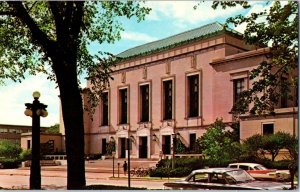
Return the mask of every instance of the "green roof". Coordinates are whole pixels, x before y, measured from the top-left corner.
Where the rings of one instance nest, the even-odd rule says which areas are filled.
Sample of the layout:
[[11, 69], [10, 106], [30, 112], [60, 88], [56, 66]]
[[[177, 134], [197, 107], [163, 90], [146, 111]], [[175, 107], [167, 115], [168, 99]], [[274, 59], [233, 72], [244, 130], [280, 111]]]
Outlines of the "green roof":
[[236, 31], [233, 30], [228, 28], [225, 29], [224, 25], [217, 22], [215, 22], [200, 27], [195, 29], [194, 29], [175, 35], [159, 40], [141, 45], [127, 50], [118, 54], [117, 56], [121, 59], [125, 59], [130, 58], [136, 56], [147, 55], [156, 52], [172, 48], [179, 45], [195, 40], [197, 40], [211, 37], [219, 34], [223, 34], [227, 32], [230, 32], [234, 34], [241, 35], [241, 34]]

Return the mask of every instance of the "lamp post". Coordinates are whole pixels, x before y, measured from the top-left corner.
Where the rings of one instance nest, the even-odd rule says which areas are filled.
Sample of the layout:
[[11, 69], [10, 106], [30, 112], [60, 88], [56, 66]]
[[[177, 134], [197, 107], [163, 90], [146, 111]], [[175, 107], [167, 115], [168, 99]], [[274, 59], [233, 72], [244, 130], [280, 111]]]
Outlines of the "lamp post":
[[40, 116], [45, 117], [47, 117], [48, 113], [46, 110], [47, 106], [42, 103], [39, 102], [40, 93], [36, 91], [34, 93], [33, 91], [33, 96], [34, 100], [33, 103], [25, 103], [26, 108], [25, 112], [24, 112], [26, 116], [28, 116], [32, 117], [32, 157], [30, 171], [30, 189], [41, 189], [41, 178], [40, 157]]

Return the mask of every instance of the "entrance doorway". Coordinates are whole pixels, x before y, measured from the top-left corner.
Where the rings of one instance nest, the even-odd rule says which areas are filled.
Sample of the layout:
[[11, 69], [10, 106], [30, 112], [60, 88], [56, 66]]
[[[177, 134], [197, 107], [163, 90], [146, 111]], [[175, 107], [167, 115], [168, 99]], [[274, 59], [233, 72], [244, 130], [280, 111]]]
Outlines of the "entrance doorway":
[[105, 137], [103, 140], [102, 138], [102, 155], [108, 154], [107, 153], [107, 146], [105, 145], [107, 145]]
[[163, 141], [162, 148], [163, 154], [171, 154], [171, 136], [169, 135], [165, 135], [167, 136], [163, 136]]
[[120, 158], [125, 158], [126, 156], [126, 138], [120, 138], [120, 142], [121, 146], [120, 144], [121, 149]]
[[139, 137], [140, 140], [138, 141], [140, 142], [139, 149], [139, 158], [147, 158], [147, 153], [148, 149], [147, 144], [147, 137]]

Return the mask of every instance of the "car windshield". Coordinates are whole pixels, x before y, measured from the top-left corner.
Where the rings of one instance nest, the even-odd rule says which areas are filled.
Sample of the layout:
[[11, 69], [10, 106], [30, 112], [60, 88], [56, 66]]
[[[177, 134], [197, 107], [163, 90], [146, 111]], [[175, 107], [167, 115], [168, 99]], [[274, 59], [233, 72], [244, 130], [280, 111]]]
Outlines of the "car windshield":
[[253, 167], [255, 168], [253, 169], [258, 170], [267, 170], [267, 168], [265, 168], [265, 167], [261, 165], [258, 165]]
[[242, 170], [235, 170], [233, 171], [227, 171], [226, 174], [227, 176], [225, 177], [233, 179], [237, 182], [244, 182], [256, 180], [254, 178], [249, 175], [246, 171]]

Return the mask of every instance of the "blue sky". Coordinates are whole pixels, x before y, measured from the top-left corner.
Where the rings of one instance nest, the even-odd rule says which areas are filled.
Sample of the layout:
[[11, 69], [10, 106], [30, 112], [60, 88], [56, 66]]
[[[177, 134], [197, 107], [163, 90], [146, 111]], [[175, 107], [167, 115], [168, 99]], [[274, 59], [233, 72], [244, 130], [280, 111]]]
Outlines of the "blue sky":
[[[220, 9], [214, 10], [210, 7], [211, 1], [206, 2], [200, 5], [198, 9], [194, 11], [193, 6], [197, 3], [194, 1], [147, 1], [146, 5], [152, 8], [151, 13], [147, 16], [145, 21], [138, 23], [134, 20], [122, 20], [125, 31], [121, 33], [122, 38], [121, 40], [110, 45], [101, 45], [94, 43], [90, 48], [91, 53], [96, 53], [99, 51], [106, 51], [115, 54], [119, 53], [133, 47], [146, 43], [157, 40], [199, 27], [203, 25], [217, 21], [221, 23], [225, 22], [226, 18], [239, 14], [247, 15], [252, 12], [256, 12], [264, 9], [265, 4], [260, 1], [250, 1], [254, 8], [247, 10], [237, 7], [224, 10]], [[41, 126], [50, 126], [59, 123], [59, 98], [58, 100], [59, 91], [54, 83], [47, 80], [45, 75], [41, 74], [34, 76], [30, 76], [21, 83], [15, 83], [8, 81], [5, 86], [0, 86], [0, 124], [27, 125], [31, 125], [31, 118], [24, 115], [25, 107], [23, 103], [32, 102], [32, 92], [38, 90], [41, 94], [40, 101], [47, 105], [49, 114], [48, 117], [41, 119]], [[240, 26], [234, 29], [243, 32], [244, 26]], [[85, 82], [82, 82], [82, 86], [85, 87]]]

